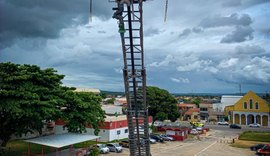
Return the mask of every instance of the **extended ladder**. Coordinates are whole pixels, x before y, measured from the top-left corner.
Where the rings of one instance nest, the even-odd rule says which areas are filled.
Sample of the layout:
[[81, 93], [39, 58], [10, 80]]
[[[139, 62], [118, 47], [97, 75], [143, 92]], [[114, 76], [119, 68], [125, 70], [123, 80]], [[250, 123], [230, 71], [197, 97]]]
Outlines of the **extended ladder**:
[[[123, 72], [125, 87], [125, 92], [127, 99], [128, 105], [127, 114], [129, 134], [129, 147], [131, 156], [150, 156], [149, 134], [148, 117], [148, 107], [146, 103], [146, 74], [144, 65], [143, 32], [143, 23], [142, 14], [143, 0], [130, 0], [131, 3], [129, 4], [124, 3], [124, 9], [122, 13], [122, 18], [118, 20], [119, 24], [119, 31], [121, 38], [123, 54], [124, 66]], [[119, 0], [114, 1], [117, 2], [119, 7]], [[112, 9], [117, 11], [117, 8]]]

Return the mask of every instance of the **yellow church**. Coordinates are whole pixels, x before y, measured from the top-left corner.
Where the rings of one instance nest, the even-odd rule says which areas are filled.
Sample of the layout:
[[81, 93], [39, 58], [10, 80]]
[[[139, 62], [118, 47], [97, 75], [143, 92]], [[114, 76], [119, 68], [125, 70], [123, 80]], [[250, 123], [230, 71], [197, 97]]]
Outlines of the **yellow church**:
[[253, 123], [257, 123], [265, 127], [270, 127], [270, 104], [266, 101], [251, 91], [249, 91], [249, 92], [233, 105], [232, 105], [225, 107], [225, 115], [227, 115], [231, 123], [243, 125], [248, 125]]

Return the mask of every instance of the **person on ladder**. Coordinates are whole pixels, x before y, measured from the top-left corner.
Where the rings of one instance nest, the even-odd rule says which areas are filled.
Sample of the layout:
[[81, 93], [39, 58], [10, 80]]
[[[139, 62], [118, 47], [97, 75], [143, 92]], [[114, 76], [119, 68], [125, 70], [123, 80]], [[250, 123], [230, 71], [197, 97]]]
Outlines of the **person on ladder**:
[[123, 20], [123, 14], [124, 8], [124, 4], [127, 4], [129, 7], [130, 3], [130, 0], [117, 0], [118, 8], [117, 8], [115, 13], [113, 14], [113, 18], [118, 19], [119, 21], [119, 32], [121, 35], [122, 36], [123, 36], [125, 32], [125, 28]]

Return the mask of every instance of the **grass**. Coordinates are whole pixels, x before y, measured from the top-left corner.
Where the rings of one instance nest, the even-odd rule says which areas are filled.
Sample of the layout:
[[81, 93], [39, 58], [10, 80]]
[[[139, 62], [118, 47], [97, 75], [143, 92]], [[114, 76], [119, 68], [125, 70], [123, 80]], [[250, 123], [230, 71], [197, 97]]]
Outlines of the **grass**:
[[231, 144], [232, 147], [243, 148], [249, 148], [251, 146], [258, 144], [265, 144], [266, 142], [251, 141], [243, 140], [236, 140], [235, 143]]
[[249, 148], [251, 146], [258, 144], [270, 144], [270, 132], [261, 132], [251, 131], [247, 131], [240, 134], [239, 139], [240, 140], [236, 140], [235, 143], [231, 144], [231, 146], [241, 148]]
[[255, 141], [262, 142], [270, 142], [270, 132], [258, 132], [252, 131], [248, 131], [246, 132], [242, 132], [244, 133], [240, 134], [239, 139], [240, 140]]

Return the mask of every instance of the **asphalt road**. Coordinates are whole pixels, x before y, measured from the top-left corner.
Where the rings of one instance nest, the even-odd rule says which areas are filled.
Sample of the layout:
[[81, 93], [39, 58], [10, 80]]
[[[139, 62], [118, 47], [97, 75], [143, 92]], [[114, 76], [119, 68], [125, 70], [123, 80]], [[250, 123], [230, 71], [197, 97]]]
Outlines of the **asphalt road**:
[[[237, 138], [240, 133], [244, 131], [254, 130], [259, 131], [270, 131], [270, 128], [258, 128], [242, 127], [242, 129], [230, 129], [229, 126], [213, 125], [205, 125], [211, 129], [207, 135], [201, 135], [199, 140], [195, 137], [191, 139], [187, 139], [186, 141], [182, 142], [176, 141], [163, 143], [151, 144], [151, 150], [152, 156], [254, 156], [255, 154], [252, 150], [232, 147], [231, 148], [230, 144], [233, 138]], [[125, 148], [122, 153], [115, 153], [105, 154], [108, 156], [129, 156], [129, 150]]]

